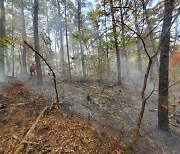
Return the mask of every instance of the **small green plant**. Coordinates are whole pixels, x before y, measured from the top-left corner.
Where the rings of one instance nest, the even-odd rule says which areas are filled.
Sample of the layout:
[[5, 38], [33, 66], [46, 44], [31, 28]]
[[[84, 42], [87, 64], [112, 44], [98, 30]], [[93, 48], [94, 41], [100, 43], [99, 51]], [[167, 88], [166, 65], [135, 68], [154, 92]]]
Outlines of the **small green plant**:
[[6, 36], [2, 37], [0, 37], [0, 48], [2, 48], [4, 49], [8, 48], [9, 45], [11, 45], [11, 41], [10, 37]]

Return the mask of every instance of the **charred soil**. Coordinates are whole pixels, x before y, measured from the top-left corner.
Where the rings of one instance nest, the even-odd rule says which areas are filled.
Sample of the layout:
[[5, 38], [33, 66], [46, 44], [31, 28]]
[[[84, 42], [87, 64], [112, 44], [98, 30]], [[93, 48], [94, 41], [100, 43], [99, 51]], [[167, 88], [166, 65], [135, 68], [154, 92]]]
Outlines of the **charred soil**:
[[[57, 108], [52, 110], [40, 120], [38, 124], [34, 130], [27, 139], [26, 146], [22, 153], [63, 153], [124, 153], [125, 146], [120, 140], [120, 139], [110, 135], [108, 132], [102, 130], [102, 134], [101, 139], [97, 134], [96, 129], [91, 125], [87, 123], [84, 119], [77, 115], [70, 115], [62, 110]], [[46, 94], [46, 97], [43, 96], [43, 91], [41, 91], [36, 87], [32, 86], [29, 88], [19, 81], [17, 81], [7, 84], [1, 85], [1, 98], [0, 103], [4, 105], [0, 110], [0, 153], [14, 153], [18, 145], [29, 129], [40, 113], [44, 106], [51, 104], [50, 99]]]
[[[103, 84], [96, 82], [80, 82], [74, 81], [72, 82], [62, 82], [58, 83], [58, 87], [60, 99], [60, 107], [52, 110], [40, 120], [38, 124], [31, 134], [26, 143], [26, 147], [22, 153], [93, 153], [91, 154], [98, 153], [133, 153], [148, 154], [171, 153], [178, 154], [179, 150], [179, 139], [180, 135], [179, 130], [179, 126], [177, 122], [179, 113], [178, 105], [174, 116], [172, 107], [170, 105], [170, 121], [171, 131], [168, 133], [162, 132], [157, 129], [157, 94], [155, 93], [148, 101], [139, 140], [134, 146], [131, 146], [131, 138], [141, 106], [141, 101], [140, 92], [124, 86], [109, 84]], [[53, 86], [48, 81], [44, 86], [39, 87], [29, 80], [23, 81], [15, 81], [11, 83], [2, 85], [1, 86], [0, 104], [3, 104], [0, 110], [0, 153], [14, 153], [16, 148], [45, 106], [49, 106], [55, 97]], [[176, 92], [179, 87], [175, 87]]]

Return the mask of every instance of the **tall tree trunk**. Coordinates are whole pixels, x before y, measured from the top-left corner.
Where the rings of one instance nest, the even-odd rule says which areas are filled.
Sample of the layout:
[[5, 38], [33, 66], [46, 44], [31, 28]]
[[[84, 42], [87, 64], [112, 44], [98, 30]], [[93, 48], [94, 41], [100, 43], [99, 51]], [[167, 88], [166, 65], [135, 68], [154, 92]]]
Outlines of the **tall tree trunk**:
[[[22, 51], [21, 53], [22, 49], [22, 45], [20, 43], [19, 45], [19, 49], [18, 53], [19, 59], [18, 57], [20, 69], [22, 68]], [[20, 70], [20, 73], [23, 73], [21, 71], [23, 70]]]
[[[10, 59], [9, 54], [7, 50], [6, 49], [4, 55], [5, 53], [5, 60], [7, 68], [5, 72], [5, 74], [8, 74], [10, 72], [11, 68]], [[0, 54], [0, 58], [1, 60], [1, 56]]]
[[47, 0], [46, 5], [46, 25], [47, 23], [46, 31], [48, 38], [48, 42], [47, 47], [48, 47], [50, 52], [51, 60], [52, 61], [53, 54], [51, 44], [50, 30], [49, 23], [49, 11], [48, 7], [49, 9], [48, 2]]
[[[140, 74], [142, 74], [142, 64], [141, 51], [141, 47], [142, 49], [141, 45], [141, 41], [139, 37], [138, 36], [136, 41], [137, 51], [137, 67]], [[140, 34], [139, 24], [138, 20], [138, 16], [137, 11], [138, 13], [137, 7], [137, 3], [135, 3], [134, 6], [135, 10], [134, 14], [135, 22], [135, 27], [138, 34]]]
[[65, 19], [66, 33], [66, 46], [67, 50], [68, 62], [68, 71], [69, 79], [71, 79], [71, 71], [70, 60], [69, 49], [69, 45], [68, 34], [67, 25], [68, 27], [67, 22], [67, 5], [66, 0], [65, 1]]
[[113, 30], [113, 34], [115, 43], [115, 47], [117, 59], [117, 65], [118, 79], [118, 84], [119, 84], [123, 83], [121, 81], [121, 65], [120, 56], [118, 42], [117, 34], [116, 25], [114, 14], [113, 5], [113, 0], [110, 0], [110, 5], [112, 20]]
[[[129, 64], [129, 60], [128, 56], [127, 51], [125, 48], [125, 38], [126, 40], [125, 35], [125, 25], [123, 24], [121, 24], [121, 28], [122, 34], [121, 36], [122, 48], [121, 52], [124, 57], [124, 60], [125, 64], [124, 62], [125, 69], [127, 72], [126, 71], [128, 78], [130, 74]], [[124, 23], [124, 18], [123, 9], [122, 5], [123, 7], [122, 2], [122, 0], [119, 0], [120, 12], [121, 19], [121, 23]]]
[[60, 31], [60, 53], [59, 51], [60, 57], [60, 62], [63, 76], [65, 76], [65, 68], [64, 55], [64, 38], [62, 28]]
[[[18, 60], [19, 64], [19, 67], [17, 68], [21, 69], [22, 68], [22, 64], [21, 59], [22, 61], [22, 54], [21, 56], [22, 52], [21, 54], [22, 49], [21, 44], [20, 44], [18, 52], [18, 56], [19, 62]], [[17, 71], [16, 76], [17, 78], [18, 74], [17, 76], [18, 71], [17, 69], [16, 73]], [[20, 70], [20, 73], [22, 73], [22, 70]]]
[[160, 55], [160, 59], [159, 78], [159, 90], [158, 109], [158, 127], [162, 130], [168, 131], [169, 129], [168, 109], [168, 90], [169, 82], [168, 75], [169, 55], [170, 37], [170, 29], [172, 18], [172, 14], [174, 6], [174, 0], [165, 0], [164, 3], [165, 8], [164, 13], [164, 18], [161, 36], [160, 43], [160, 51], [161, 51]]
[[[105, 53], [106, 63], [107, 67], [106, 65], [107, 69], [107, 75], [109, 79], [110, 69], [109, 58], [108, 60], [109, 56], [109, 48], [107, 44], [105, 47]], [[105, 29], [105, 33], [106, 43], [108, 42], [108, 38], [107, 31], [108, 33], [107, 24], [106, 7], [106, 0], [103, 1], [104, 5], [103, 3], [104, 7], [104, 15], [105, 13], [104, 20], [105, 23], [104, 24]]]
[[95, 19], [96, 30], [97, 36], [96, 35], [97, 39], [98, 53], [98, 71], [100, 82], [102, 82], [102, 62], [101, 47], [101, 39], [99, 33], [99, 25], [97, 20]]
[[11, 12], [12, 18], [11, 22], [12, 28], [11, 26], [12, 30], [12, 38], [11, 36], [12, 44], [12, 49], [11, 53], [12, 57], [12, 77], [16, 76], [15, 75], [15, 67], [14, 69], [15, 65], [15, 56], [14, 51], [15, 53], [14, 48], [14, 11], [13, 2], [12, 4], [12, 14]]
[[47, 27], [46, 31], [49, 38], [50, 40], [50, 34], [49, 21], [49, 12], [48, 7], [48, 3], [47, 1], [46, 10], [46, 17]]
[[[0, 3], [0, 12], [1, 10], [0, 19], [0, 38], [5, 37], [5, 11], [4, 4], [4, 0], [1, 0]], [[4, 65], [4, 50], [1, 46], [0, 49], [0, 82], [4, 81], [5, 70]]]
[[60, 53], [59, 51], [60, 55], [60, 63], [62, 71], [63, 77], [65, 74], [65, 69], [64, 54], [64, 42], [63, 31], [62, 27], [63, 29], [62, 22], [62, 16], [60, 10], [60, 2], [61, 1], [57, 0], [57, 4], [58, 10], [59, 19], [60, 23], [58, 24], [62, 25], [60, 27]]
[[137, 67], [140, 74], [142, 74], [142, 64], [141, 51], [141, 47], [140, 40], [138, 37], [136, 41], [137, 51]]
[[56, 63], [56, 69], [58, 69], [58, 59], [57, 46], [57, 32], [58, 31], [54, 30], [54, 40], [55, 44], [54, 42], [54, 48], [56, 56], [55, 55]]
[[174, 39], [173, 43], [174, 41], [174, 46], [175, 46], [177, 42], [178, 34], [179, 23], [179, 19], [177, 19], [175, 25], [175, 35]]
[[81, 0], [78, 0], [78, 30], [80, 38], [79, 39], [81, 53], [81, 57], [82, 67], [83, 77], [85, 80], [86, 76], [86, 69], [85, 62], [84, 53], [82, 41], [82, 34], [83, 34], [81, 30], [82, 26], [82, 21], [81, 17], [82, 19], [81, 14]]
[[[155, 46], [154, 37], [153, 39], [154, 32], [153, 34], [151, 23], [149, 18], [148, 13], [145, 2], [144, 0], [141, 0], [143, 8], [146, 18], [147, 26], [148, 26], [148, 30], [150, 34], [150, 41], [152, 45], [152, 48], [154, 55], [156, 51]], [[154, 63], [156, 63], [157, 69], [158, 71], [159, 66], [158, 65], [158, 61], [157, 56], [153, 59], [151, 68], [150, 73], [150, 78], [153, 82], [154, 78]]]
[[[39, 41], [38, 25], [38, 11], [39, 9], [38, 0], [34, 0], [34, 16], [33, 20], [34, 40], [35, 49], [38, 53], [40, 52]], [[41, 64], [40, 58], [36, 53], [35, 56], [36, 65], [37, 75], [37, 83], [38, 85], [42, 85], [43, 83], [42, 73]]]
[[[26, 57], [27, 53], [27, 48], [25, 44], [23, 44], [23, 48], [22, 61], [22, 76], [26, 76], [27, 74], [27, 64], [26, 60], [27, 56]], [[23, 0], [21, 0], [21, 7], [22, 21], [22, 34], [23, 40], [26, 40], [27, 38], [26, 30], [25, 21], [24, 8], [24, 4]]]

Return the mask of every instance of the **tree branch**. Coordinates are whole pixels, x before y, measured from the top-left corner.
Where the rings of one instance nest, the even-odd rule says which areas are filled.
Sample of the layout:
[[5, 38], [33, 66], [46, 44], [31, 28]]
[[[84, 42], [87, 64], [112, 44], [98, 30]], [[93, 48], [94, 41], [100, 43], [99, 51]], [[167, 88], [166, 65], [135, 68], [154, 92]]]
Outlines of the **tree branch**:
[[123, 24], [129, 29], [137, 35], [141, 40], [142, 41], [145, 52], [147, 55], [150, 61], [152, 61], [152, 60], [147, 50], [144, 39], [135, 31], [127, 25], [125, 23], [121, 23]]
[[[158, 26], [164, 19], [164, 18], [170, 14], [168, 12], [165, 17], [162, 18], [154, 28], [144, 37], [144, 39], [148, 37]], [[178, 10], [177, 14], [176, 14], [174, 19], [172, 23], [172, 25], [177, 18], [180, 13], [180, 8], [178, 8]], [[170, 27], [171, 27], [171, 26], [170, 25]]]
[[154, 88], [153, 89], [149, 95], [149, 96], [146, 97], [145, 101], [147, 101], [151, 96], [155, 90], [155, 85], [154, 83]]
[[59, 100], [57, 88], [56, 80], [56, 76], [53, 70], [46, 60], [44, 59], [42, 55], [38, 53], [35, 49], [24, 40], [24, 43], [36, 53], [46, 64], [48, 66], [52, 73], [54, 81], [54, 87], [56, 95], [56, 101], [59, 102]]
[[[161, 90], [166, 90], [174, 86], [179, 83], [180, 83], [180, 80], [177, 81], [171, 85], [167, 88]], [[155, 91], [160, 91], [157, 89], [155, 89]]]
[[121, 8], [126, 8], [131, 10], [134, 11], [134, 9], [130, 7], [126, 6], [122, 7], [113, 7], [113, 9], [116, 8], [120, 9]]

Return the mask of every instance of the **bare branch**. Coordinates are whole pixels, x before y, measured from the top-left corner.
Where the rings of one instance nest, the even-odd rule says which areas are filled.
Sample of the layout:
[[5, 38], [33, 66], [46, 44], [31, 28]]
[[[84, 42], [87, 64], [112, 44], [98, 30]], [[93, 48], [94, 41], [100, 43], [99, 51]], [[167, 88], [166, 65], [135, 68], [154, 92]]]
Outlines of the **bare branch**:
[[154, 88], [153, 89], [149, 95], [149, 96], [146, 97], [145, 101], [147, 101], [151, 96], [155, 90], [155, 85], [154, 83]]
[[126, 8], [131, 10], [134, 11], [134, 9], [130, 7], [126, 6], [124, 7], [113, 7], [113, 9], [116, 8], [121, 9], [119, 8], [124, 8], [125, 9]]
[[[143, 38], [145, 39], [153, 32], [164, 19], [165, 17], [169, 15], [169, 14], [170, 13], [166, 14], [166, 16], [159, 20], [158, 24]], [[180, 13], [180, 8], [178, 8], [178, 10], [177, 14], [176, 14], [174, 19], [172, 23], [172, 25], [177, 18]], [[170, 27], [171, 27], [171, 26], [170, 25]]]
[[[177, 81], [171, 85], [167, 88], [161, 90], [165, 90], [170, 88], [174, 86], [179, 83], [180, 83], [180, 80]], [[155, 91], [160, 91], [157, 89], [155, 89]]]
[[53, 70], [46, 60], [44, 59], [42, 55], [38, 53], [35, 49], [24, 40], [24, 43], [36, 53], [46, 64], [48, 66], [52, 73], [54, 81], [54, 85], [56, 96], [56, 101], [59, 102], [59, 100], [57, 88], [56, 80], [56, 76]]
[[143, 38], [135, 31], [126, 24], [125, 23], [121, 23], [123, 24], [129, 29], [135, 33], [141, 40], [142, 41], [145, 52], [147, 55], [150, 61], [152, 61], [152, 60], [148, 52]]

